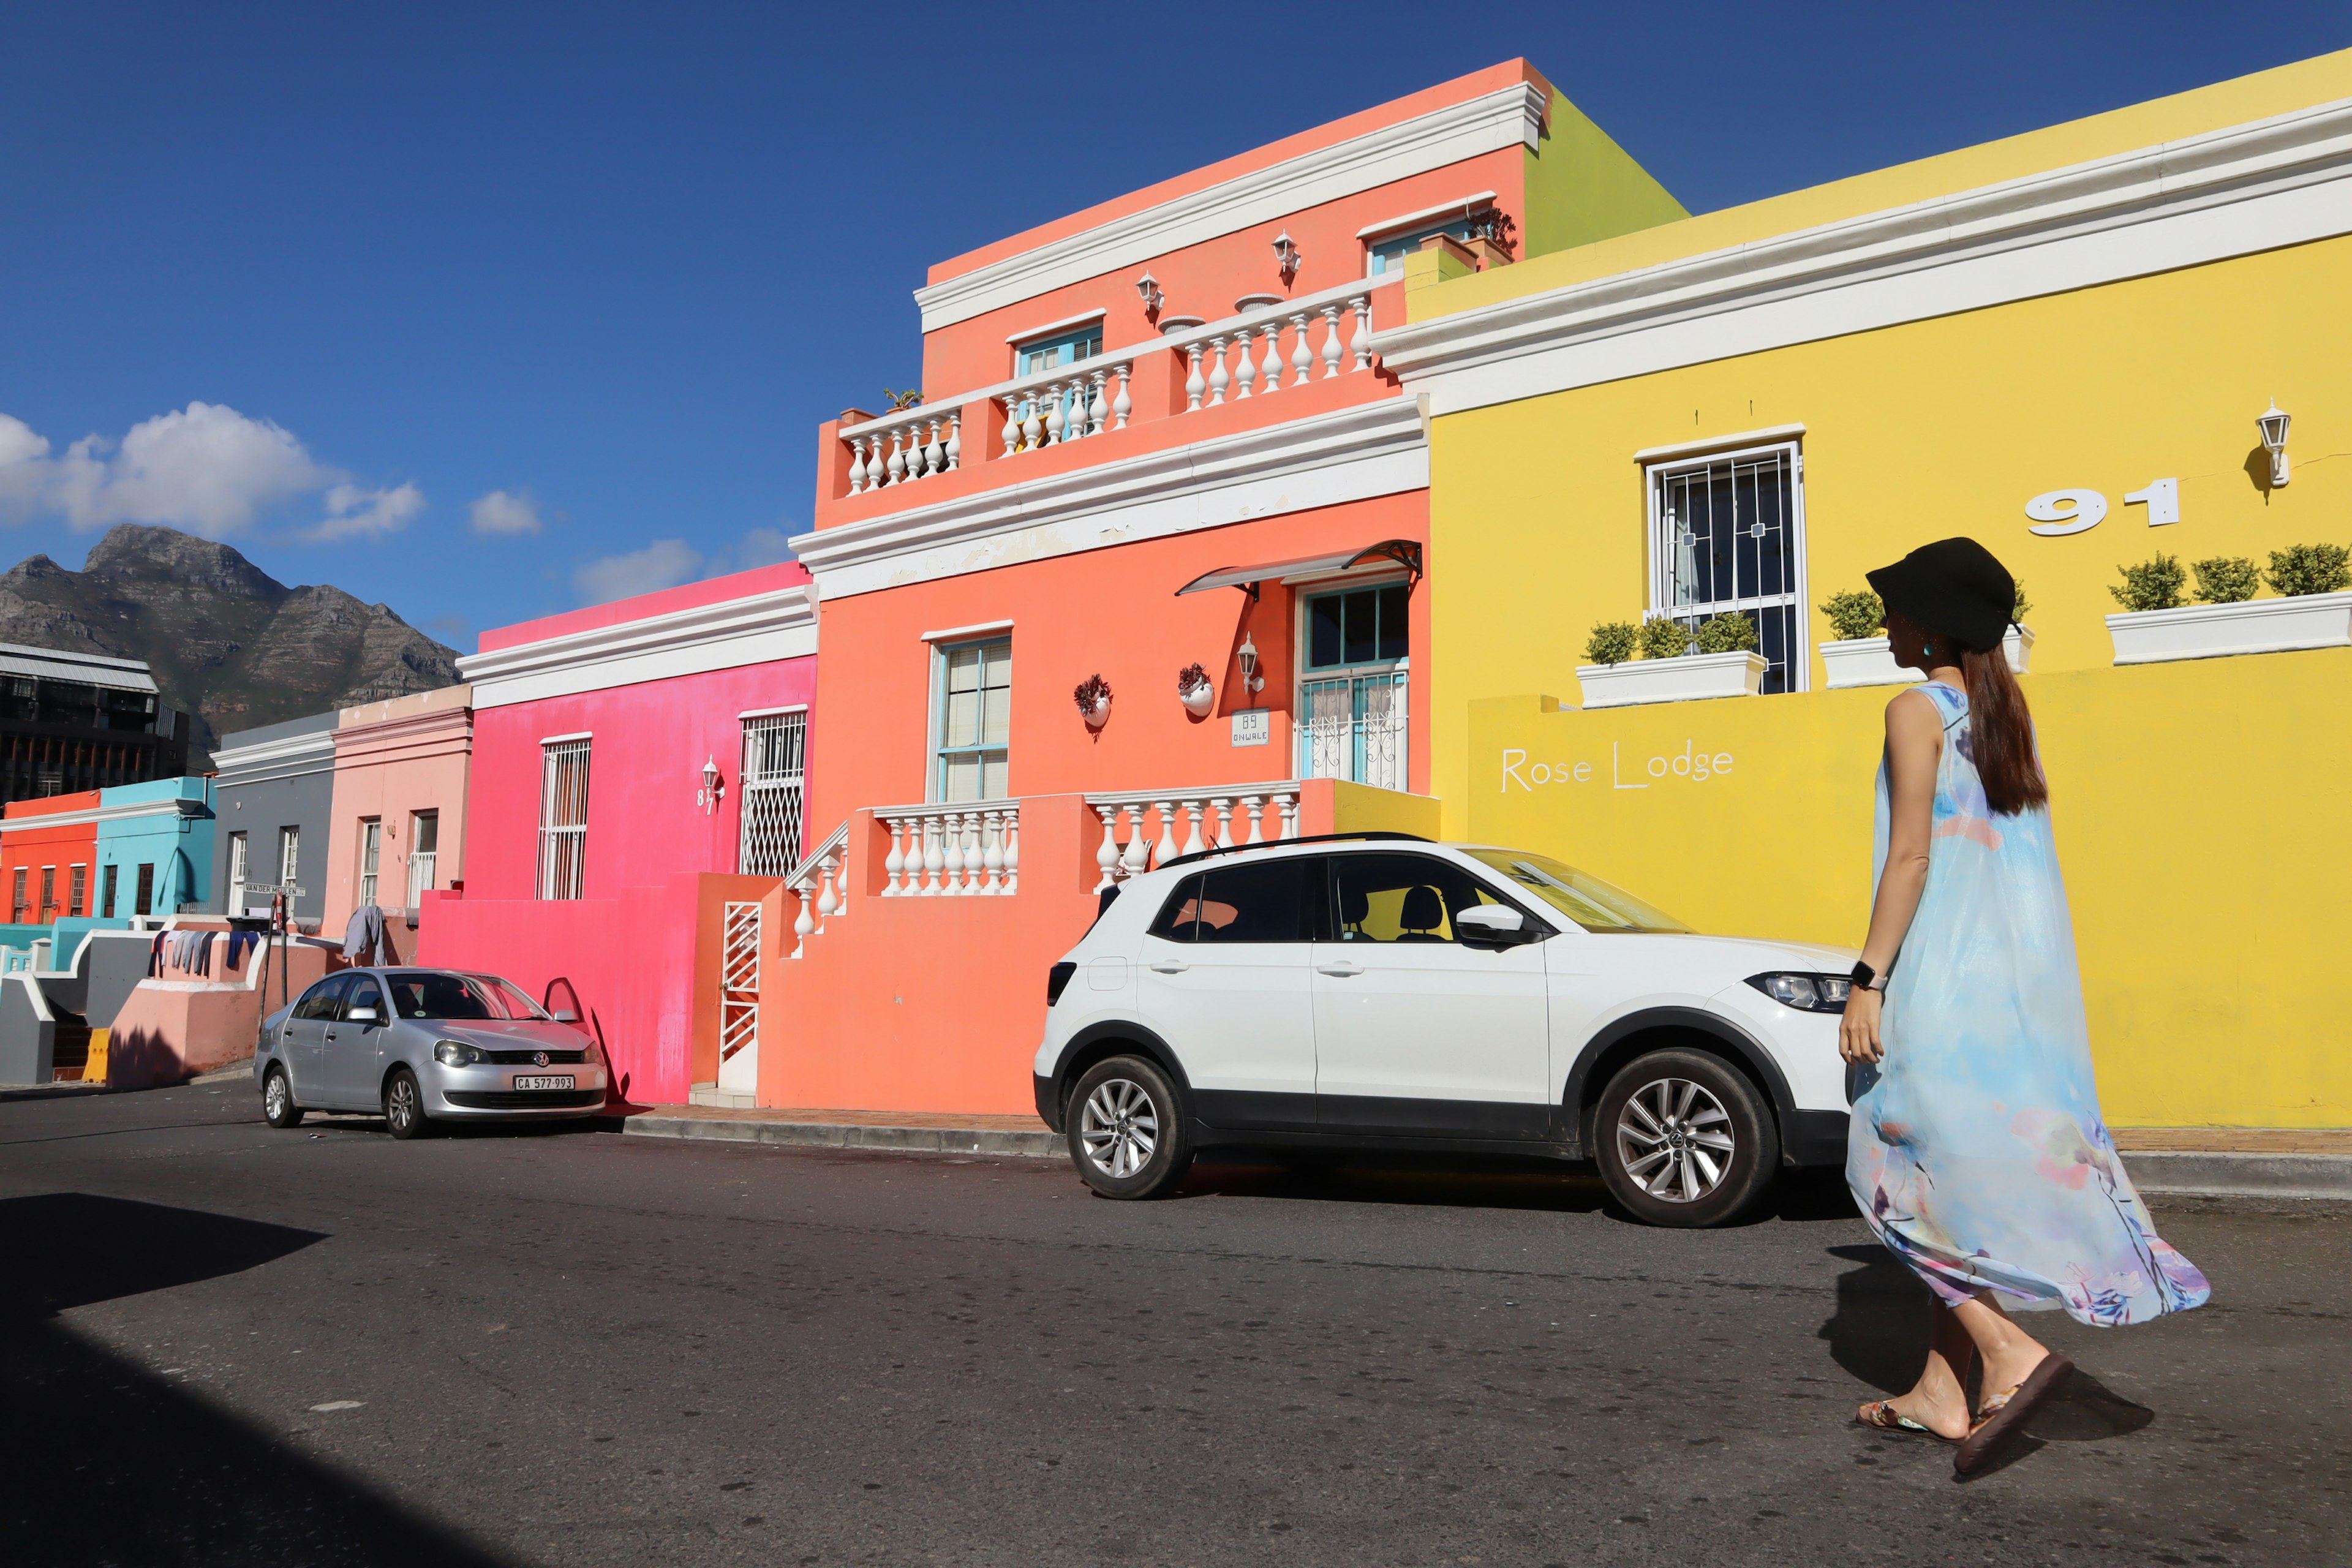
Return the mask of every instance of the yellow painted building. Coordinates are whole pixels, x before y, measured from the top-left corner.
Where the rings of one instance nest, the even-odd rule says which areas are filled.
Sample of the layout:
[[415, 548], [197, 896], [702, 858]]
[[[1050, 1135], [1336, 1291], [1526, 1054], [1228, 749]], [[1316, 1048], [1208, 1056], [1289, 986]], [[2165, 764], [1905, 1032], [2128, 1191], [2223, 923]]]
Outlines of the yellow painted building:
[[[1525, 843], [1622, 881], [1705, 930], [1860, 943], [1869, 904], [1870, 788], [1890, 684], [1851, 686], [1859, 651], [1831, 666], [1823, 602], [1923, 542], [1965, 532], [1988, 544], [2022, 581], [2033, 637], [2025, 685], [2043, 737], [2107, 1111], [2117, 1125], [2352, 1125], [2352, 1064], [2336, 966], [2352, 945], [2344, 881], [2352, 602], [2258, 599], [2109, 626], [2120, 567], [2166, 553], [2186, 564], [2352, 537], [2352, 51], [1950, 154], [1453, 279], [1439, 255], [1412, 258], [1407, 323], [1381, 333], [1381, 352], [1430, 416], [1433, 784], [1447, 836]], [[1601, 705], [1675, 668], [1579, 674], [1593, 626], [1665, 614], [1693, 624], [1736, 607], [1767, 629], [1762, 695]], [[2256, 420], [2274, 405], [2293, 417], [2279, 485]]]

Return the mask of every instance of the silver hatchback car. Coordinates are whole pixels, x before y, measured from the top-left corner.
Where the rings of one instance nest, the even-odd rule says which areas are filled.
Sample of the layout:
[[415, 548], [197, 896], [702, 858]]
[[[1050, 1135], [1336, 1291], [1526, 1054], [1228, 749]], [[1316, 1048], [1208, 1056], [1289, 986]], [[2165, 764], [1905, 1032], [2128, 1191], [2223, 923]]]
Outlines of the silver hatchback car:
[[512, 984], [496, 976], [444, 970], [406, 967], [346, 970], [329, 975], [263, 1025], [254, 1070], [271, 1126], [293, 1128], [308, 1110], [382, 1112], [396, 1138], [416, 1138], [435, 1121], [566, 1119], [594, 1115], [606, 1102], [607, 1067], [594, 1039], [567, 1013], [550, 1014]]

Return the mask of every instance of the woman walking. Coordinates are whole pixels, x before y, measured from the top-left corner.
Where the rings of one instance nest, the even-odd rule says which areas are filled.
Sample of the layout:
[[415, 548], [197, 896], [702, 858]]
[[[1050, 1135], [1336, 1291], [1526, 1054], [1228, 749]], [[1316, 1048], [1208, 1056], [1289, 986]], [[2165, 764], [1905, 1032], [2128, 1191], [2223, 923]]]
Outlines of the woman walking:
[[[2099, 1110], [2071, 926], [2031, 719], [2001, 647], [2016, 599], [2013, 578], [1981, 544], [1961, 537], [1928, 545], [1867, 576], [1883, 601], [1895, 658], [1927, 678], [1890, 702], [1876, 793], [1876, 891], [1866, 941], [1841, 1026], [1841, 1052], [1867, 1087], [1853, 1105], [1847, 1175], [1853, 1194], [1878, 1237], [1936, 1295], [1927, 1365], [1914, 1389], [1860, 1409], [1863, 1425], [1927, 1432], [1959, 1442], [1955, 1469], [1964, 1477], [1991, 1459], [2074, 1368], [2024, 1332], [2007, 1312], [2060, 1308], [2087, 1325], [2121, 1327], [2203, 1304], [2210, 1290], [2200, 1271], [2158, 1237], [2122, 1165]], [[1980, 1359], [1982, 1400], [1972, 1414], [1966, 1394], [1971, 1363]]]

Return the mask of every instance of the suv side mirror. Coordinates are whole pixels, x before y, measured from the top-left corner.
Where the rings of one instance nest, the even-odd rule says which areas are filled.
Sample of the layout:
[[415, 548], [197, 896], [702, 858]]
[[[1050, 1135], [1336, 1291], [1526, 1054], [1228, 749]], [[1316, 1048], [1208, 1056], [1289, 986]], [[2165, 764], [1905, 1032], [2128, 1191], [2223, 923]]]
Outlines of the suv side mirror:
[[1507, 905], [1490, 904], [1462, 910], [1453, 917], [1457, 938], [1463, 942], [1505, 946], [1538, 941], [1543, 933], [1529, 926], [1521, 910]]
[[350, 1008], [346, 1016], [347, 1021], [362, 1024], [373, 1024], [378, 1021], [378, 1010], [372, 1006], [359, 1005]]

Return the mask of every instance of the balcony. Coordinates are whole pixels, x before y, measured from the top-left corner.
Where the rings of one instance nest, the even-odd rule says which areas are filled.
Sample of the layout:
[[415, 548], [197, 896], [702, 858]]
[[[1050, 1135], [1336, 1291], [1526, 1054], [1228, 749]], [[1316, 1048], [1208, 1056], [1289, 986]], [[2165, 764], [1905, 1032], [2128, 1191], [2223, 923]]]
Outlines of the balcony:
[[903, 410], [827, 427], [817, 528], [954, 499], [961, 495], [1398, 395], [1371, 345], [1376, 316], [1393, 322], [1402, 320], [1402, 276], [1359, 280], [1207, 322], [1170, 321], [1160, 337]]

